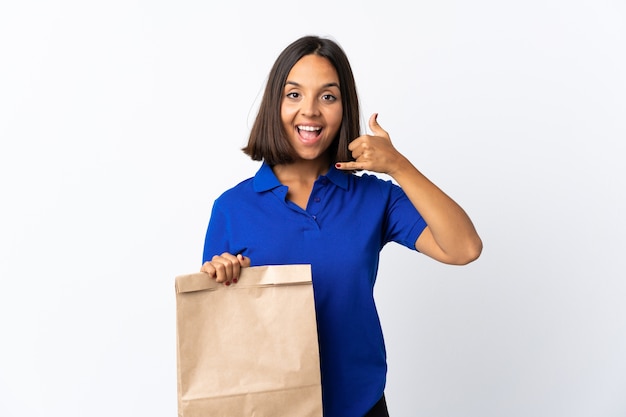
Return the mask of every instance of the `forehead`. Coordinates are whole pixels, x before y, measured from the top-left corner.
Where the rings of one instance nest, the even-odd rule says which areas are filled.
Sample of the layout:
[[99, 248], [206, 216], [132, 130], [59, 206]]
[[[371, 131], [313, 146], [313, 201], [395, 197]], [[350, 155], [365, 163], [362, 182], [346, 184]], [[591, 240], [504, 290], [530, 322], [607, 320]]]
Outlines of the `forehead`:
[[306, 55], [298, 60], [291, 69], [287, 77], [287, 82], [295, 82], [299, 84], [304, 84], [308, 83], [315, 84], [326, 84], [333, 83], [338, 84], [339, 80], [338, 74], [335, 68], [327, 58], [312, 54], [310, 55]]

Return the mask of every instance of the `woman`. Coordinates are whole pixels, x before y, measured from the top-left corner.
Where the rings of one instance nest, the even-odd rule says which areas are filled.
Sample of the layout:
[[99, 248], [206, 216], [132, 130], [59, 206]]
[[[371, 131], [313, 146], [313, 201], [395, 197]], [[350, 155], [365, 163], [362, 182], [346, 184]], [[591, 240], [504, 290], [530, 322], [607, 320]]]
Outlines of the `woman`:
[[[393, 146], [387, 133], [378, 123], [376, 113], [369, 118], [370, 135], [360, 133], [358, 97], [350, 64], [341, 47], [331, 40], [308, 35], [290, 44], [278, 57], [271, 70], [259, 111], [244, 152], [254, 160], [263, 161], [257, 174], [225, 192], [215, 201], [206, 236], [202, 270], [227, 286], [237, 282], [241, 268], [253, 265], [289, 264], [311, 264], [319, 335], [324, 417], [388, 416], [384, 396], [387, 366], [383, 337], [373, 297], [380, 251], [387, 242], [396, 242], [444, 263], [461, 265], [476, 260], [482, 249], [481, 241], [464, 210], [424, 176]], [[398, 185], [366, 173], [355, 175], [362, 170], [388, 174]]]

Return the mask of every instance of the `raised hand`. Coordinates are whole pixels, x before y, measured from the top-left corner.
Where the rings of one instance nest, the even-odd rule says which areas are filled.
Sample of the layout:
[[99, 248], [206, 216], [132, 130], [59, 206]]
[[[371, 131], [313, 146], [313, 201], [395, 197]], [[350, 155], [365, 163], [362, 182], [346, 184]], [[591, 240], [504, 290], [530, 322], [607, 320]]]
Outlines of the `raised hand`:
[[336, 167], [342, 170], [365, 170], [392, 175], [397, 168], [407, 162], [406, 158], [396, 150], [392, 143], [389, 135], [379, 124], [377, 120], [378, 113], [375, 113], [370, 116], [369, 125], [372, 134], [359, 136], [350, 143], [349, 148], [355, 161], [347, 162], [337, 162]]

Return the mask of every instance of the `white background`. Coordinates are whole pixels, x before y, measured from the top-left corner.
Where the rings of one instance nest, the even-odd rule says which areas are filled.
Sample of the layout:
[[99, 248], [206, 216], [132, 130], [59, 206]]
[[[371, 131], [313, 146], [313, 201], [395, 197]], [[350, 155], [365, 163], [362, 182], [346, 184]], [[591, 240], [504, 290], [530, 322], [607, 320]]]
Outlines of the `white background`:
[[365, 120], [374, 111], [396, 145], [413, 163], [468, 211], [485, 243], [481, 258], [467, 267], [446, 266], [394, 245], [383, 250], [377, 295], [389, 354], [388, 404], [393, 417], [623, 417], [626, 413], [626, 294], [624, 245], [626, 104], [626, 5], [622, 0], [432, 1], [231, 1], [227, 2], [110, 0], [106, 1], [4, 1], [0, 7], [0, 416], [176, 416], [174, 276], [199, 269], [204, 235], [212, 202], [222, 191], [254, 173], [258, 166], [241, 153], [271, 64], [284, 46], [303, 34], [332, 36], [344, 47], [354, 67]]

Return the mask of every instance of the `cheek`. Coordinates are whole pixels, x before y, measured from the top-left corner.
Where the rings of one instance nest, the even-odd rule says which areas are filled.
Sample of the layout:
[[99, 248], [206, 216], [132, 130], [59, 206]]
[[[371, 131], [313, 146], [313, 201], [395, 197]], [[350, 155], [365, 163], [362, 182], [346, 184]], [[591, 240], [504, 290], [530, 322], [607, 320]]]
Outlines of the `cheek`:
[[330, 124], [332, 125], [334, 130], [338, 131], [341, 125], [342, 119], [342, 112], [337, 112], [333, 114], [331, 120], [329, 120]]
[[295, 110], [294, 109], [289, 107], [289, 106], [282, 105], [281, 107], [281, 111], [280, 113], [283, 124], [290, 124], [295, 114]]

